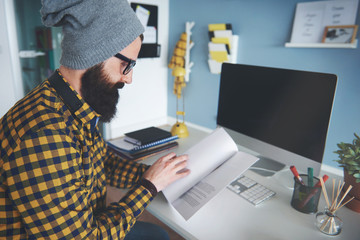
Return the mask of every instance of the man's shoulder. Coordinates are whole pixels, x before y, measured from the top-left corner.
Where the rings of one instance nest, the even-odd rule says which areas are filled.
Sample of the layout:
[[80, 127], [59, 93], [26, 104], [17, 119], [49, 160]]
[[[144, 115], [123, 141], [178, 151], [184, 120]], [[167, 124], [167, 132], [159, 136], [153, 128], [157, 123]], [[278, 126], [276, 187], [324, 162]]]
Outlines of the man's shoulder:
[[16, 103], [3, 117], [0, 122], [0, 139], [6, 137], [16, 139], [21, 139], [26, 135], [44, 128], [55, 129], [60, 129], [65, 127], [64, 121], [64, 117], [61, 110], [63, 104], [54, 92], [50, 89], [48, 81], [45, 81], [34, 89], [23, 98]]

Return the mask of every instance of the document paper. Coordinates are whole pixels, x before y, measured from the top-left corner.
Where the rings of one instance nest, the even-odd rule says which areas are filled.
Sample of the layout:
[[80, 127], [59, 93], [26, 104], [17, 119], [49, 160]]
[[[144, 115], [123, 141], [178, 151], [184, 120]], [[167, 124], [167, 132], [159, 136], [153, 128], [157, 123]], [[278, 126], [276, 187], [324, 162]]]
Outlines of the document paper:
[[223, 128], [218, 128], [211, 134], [184, 153], [189, 156], [188, 167], [191, 171], [191, 174], [173, 183], [163, 190], [165, 197], [183, 217], [187, 220], [192, 216], [211, 199], [229, 184], [233, 180], [240, 175], [258, 160], [258, 158], [249, 154], [243, 152], [239, 152], [235, 143]]

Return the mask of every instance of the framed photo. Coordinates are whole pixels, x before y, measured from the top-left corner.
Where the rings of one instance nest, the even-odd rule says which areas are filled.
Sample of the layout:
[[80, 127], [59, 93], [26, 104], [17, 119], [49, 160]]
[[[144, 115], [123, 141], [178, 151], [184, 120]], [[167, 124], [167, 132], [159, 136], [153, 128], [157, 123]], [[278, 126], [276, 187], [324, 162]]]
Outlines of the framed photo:
[[357, 25], [339, 25], [337, 26], [326, 26], [322, 40], [323, 43], [353, 43], [356, 37], [356, 35], [358, 27]]

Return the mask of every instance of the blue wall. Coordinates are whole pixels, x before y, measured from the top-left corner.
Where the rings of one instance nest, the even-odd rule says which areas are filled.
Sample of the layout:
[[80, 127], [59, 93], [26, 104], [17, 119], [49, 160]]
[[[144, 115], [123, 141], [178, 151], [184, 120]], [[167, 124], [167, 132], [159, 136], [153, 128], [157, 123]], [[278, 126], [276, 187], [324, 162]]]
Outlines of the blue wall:
[[[360, 47], [353, 49], [325, 49], [303, 48], [285, 48], [284, 44], [290, 40], [293, 20], [295, 13], [296, 3], [307, 1], [287, 0], [258, 0], [254, 1], [248, 0], [198, 0], [194, 1], [186, 0], [170, 0], [169, 49], [170, 56], [181, 33], [185, 31], [185, 21], [194, 21], [192, 40], [196, 44], [191, 51], [191, 60], [195, 64], [190, 75], [190, 81], [185, 90], [186, 121], [212, 129], [216, 128], [216, 117], [220, 75], [211, 74], [207, 65], [208, 53], [208, 37], [207, 28], [209, 23], [231, 23], [233, 27], [233, 33], [239, 36], [238, 63], [303, 70], [332, 73], [338, 75], [338, 86], [327, 141], [323, 163], [336, 167], [337, 163], [333, 161], [337, 156], [332, 152], [337, 149], [336, 144], [341, 141], [348, 142], [352, 141], [354, 132], [360, 133]], [[168, 112], [170, 116], [175, 117], [176, 99], [172, 92], [173, 78], [170, 70], [168, 76], [169, 81]], [[360, 25], [360, 17], [357, 17], [357, 25]]]

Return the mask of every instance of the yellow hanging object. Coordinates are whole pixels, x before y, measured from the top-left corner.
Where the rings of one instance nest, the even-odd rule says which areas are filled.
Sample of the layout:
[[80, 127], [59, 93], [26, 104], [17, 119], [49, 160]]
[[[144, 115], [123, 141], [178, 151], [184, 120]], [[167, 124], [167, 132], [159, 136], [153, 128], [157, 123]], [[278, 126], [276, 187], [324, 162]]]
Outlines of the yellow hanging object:
[[173, 52], [173, 55], [168, 66], [168, 67], [172, 69], [178, 66], [180, 67], [184, 67], [185, 63], [184, 57], [186, 53], [186, 41], [187, 35], [186, 33], [182, 33], [180, 38], [176, 45], [176, 46]]
[[175, 76], [173, 91], [173, 92], [177, 97], [178, 99], [181, 98], [182, 89], [186, 86], [186, 84], [184, 78], [184, 77], [186, 73], [185, 69], [181, 67], [174, 67], [173, 72], [172, 70], [172, 75]]
[[175, 67], [172, 72], [172, 76], [178, 77], [185, 76], [186, 73], [185, 68], [181, 67]]

